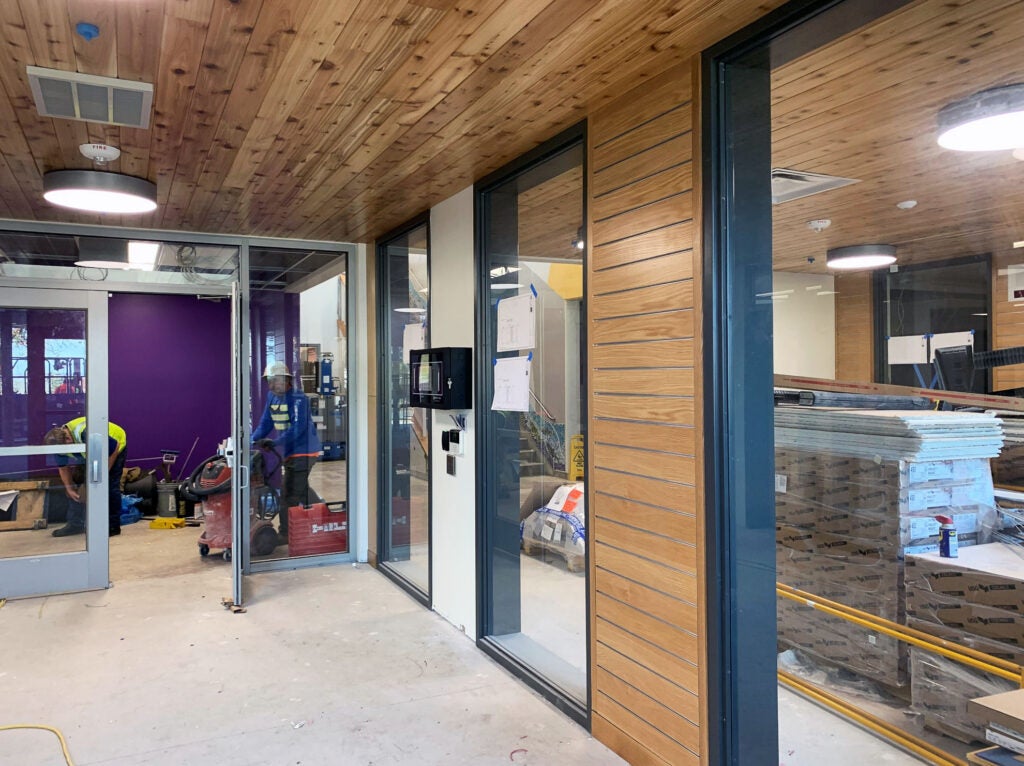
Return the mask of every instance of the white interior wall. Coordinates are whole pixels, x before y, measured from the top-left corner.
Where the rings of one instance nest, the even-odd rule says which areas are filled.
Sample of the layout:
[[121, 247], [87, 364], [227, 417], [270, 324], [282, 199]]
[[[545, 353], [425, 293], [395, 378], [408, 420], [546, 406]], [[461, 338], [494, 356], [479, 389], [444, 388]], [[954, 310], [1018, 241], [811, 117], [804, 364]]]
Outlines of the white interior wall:
[[835, 297], [834, 278], [830, 275], [783, 272], [774, 272], [773, 279], [774, 372], [778, 374], [795, 375], [828, 379], [835, 378]]
[[[471, 638], [476, 638], [476, 534], [475, 435], [474, 411], [466, 412], [467, 427], [463, 437], [464, 454], [456, 458], [456, 476], [446, 473], [446, 454], [441, 447], [441, 430], [454, 428], [448, 411], [433, 410], [432, 445], [432, 600], [434, 609]], [[475, 322], [474, 243], [473, 189], [469, 187], [433, 208], [430, 217], [430, 342], [433, 347], [473, 347]], [[474, 406], [482, 406], [474, 390]]]
[[300, 342], [304, 344], [320, 344], [321, 353], [331, 352], [334, 356], [334, 377], [340, 377], [341, 366], [344, 362], [344, 339], [341, 335], [337, 322], [339, 318], [344, 318], [343, 305], [339, 307], [339, 295], [340, 277], [331, 277], [320, 284], [303, 291], [300, 302]]

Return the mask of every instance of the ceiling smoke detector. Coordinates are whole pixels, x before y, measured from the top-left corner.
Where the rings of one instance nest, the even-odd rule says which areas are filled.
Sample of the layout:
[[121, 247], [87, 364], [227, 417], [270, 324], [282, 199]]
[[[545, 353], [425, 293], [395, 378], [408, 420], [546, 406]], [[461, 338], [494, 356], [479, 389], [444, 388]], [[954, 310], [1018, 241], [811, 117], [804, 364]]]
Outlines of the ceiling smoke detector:
[[817, 219], [806, 222], [806, 224], [809, 229], [817, 233], [819, 233], [827, 228], [832, 224], [831, 219]]
[[101, 165], [117, 160], [121, 153], [118, 148], [104, 144], [94, 143], [87, 143], [79, 146], [80, 153], [89, 160]]

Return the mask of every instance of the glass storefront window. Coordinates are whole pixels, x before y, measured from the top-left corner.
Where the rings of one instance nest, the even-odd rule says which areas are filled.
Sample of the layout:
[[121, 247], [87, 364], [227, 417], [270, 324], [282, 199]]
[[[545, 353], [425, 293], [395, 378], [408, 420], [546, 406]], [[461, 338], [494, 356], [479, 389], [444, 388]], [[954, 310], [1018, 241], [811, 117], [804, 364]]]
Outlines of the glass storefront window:
[[252, 427], [251, 472], [250, 558], [255, 561], [350, 553], [351, 532], [348, 503], [348, 347], [347, 261], [344, 253], [250, 247], [251, 418]]
[[[540, 675], [569, 699], [586, 700], [586, 524], [584, 476], [571, 457], [583, 452], [582, 392], [584, 299], [583, 184], [583, 143], [575, 143], [549, 158], [484, 191], [480, 197], [484, 247], [482, 264], [485, 343], [480, 353], [487, 371], [487, 389], [481, 395], [484, 440], [482, 496], [486, 564], [485, 639]], [[515, 382], [528, 369], [528, 383]]]
[[430, 593], [430, 517], [431, 457], [430, 453], [431, 419], [429, 409], [410, 406], [409, 350], [429, 347], [429, 233], [427, 224], [422, 224], [381, 244], [378, 251], [381, 305], [380, 338], [387, 352], [381, 357], [386, 368], [381, 370], [383, 413], [383, 483], [379, 491], [383, 508], [379, 558], [388, 571], [396, 574], [424, 596]]

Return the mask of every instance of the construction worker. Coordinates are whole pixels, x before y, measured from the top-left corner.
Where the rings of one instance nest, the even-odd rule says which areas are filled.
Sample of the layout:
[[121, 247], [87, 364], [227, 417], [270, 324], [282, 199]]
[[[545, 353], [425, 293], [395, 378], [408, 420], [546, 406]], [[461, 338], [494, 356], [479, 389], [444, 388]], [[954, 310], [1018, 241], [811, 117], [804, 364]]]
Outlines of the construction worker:
[[[80, 469], [84, 467], [84, 456], [81, 452], [67, 455], [55, 455], [58, 469], [66, 494], [70, 501], [65, 525], [53, 531], [52, 535], [58, 537], [84, 533], [86, 529], [82, 487], [84, 475]], [[109, 447], [108, 468], [109, 479], [108, 496], [108, 536], [120, 535], [121, 499], [121, 480], [126, 458], [126, 431], [112, 422], [108, 422]], [[85, 444], [87, 432], [86, 417], [79, 417], [48, 431], [43, 442], [48, 445], [61, 444]]]
[[[253, 443], [265, 448], [274, 447], [283, 457], [282, 506], [279, 515], [279, 532], [282, 544], [287, 544], [288, 528], [288, 509], [295, 506], [306, 506], [319, 501], [319, 496], [309, 488], [309, 474], [320, 454], [321, 446], [310, 412], [309, 403], [305, 393], [292, 387], [293, 375], [284, 362], [276, 362], [268, 365], [264, 374], [270, 394], [260, 421], [252, 434]], [[275, 439], [268, 438], [273, 431], [277, 434]]]

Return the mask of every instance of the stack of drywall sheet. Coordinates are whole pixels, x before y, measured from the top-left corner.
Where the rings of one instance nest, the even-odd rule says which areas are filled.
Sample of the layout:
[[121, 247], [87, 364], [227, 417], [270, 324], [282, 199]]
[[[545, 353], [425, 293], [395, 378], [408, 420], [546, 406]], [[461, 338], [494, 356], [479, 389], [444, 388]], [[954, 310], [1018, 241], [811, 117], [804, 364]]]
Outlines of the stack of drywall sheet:
[[1001, 411], [994, 413], [1002, 420], [1005, 438], [1005, 446], [999, 457], [993, 460], [992, 468], [995, 481], [1000, 484], [1018, 486], [1024, 485], [1024, 413]]
[[[988, 456], [997, 454], [1002, 441], [999, 420], [984, 414], [861, 411], [776, 408], [776, 497], [778, 579], [783, 583], [897, 623], [905, 622], [903, 559], [907, 554], [937, 551], [939, 524], [934, 517], [940, 514], [954, 517], [963, 546], [988, 540], [996, 517]], [[787, 601], [779, 607], [779, 638], [783, 644], [797, 647], [817, 657], [894, 688], [908, 684], [908, 654], [905, 646], [853, 624]]]
[[776, 446], [826, 452], [875, 460], [896, 460], [919, 461], [972, 458], [991, 458], [998, 455], [1003, 443], [1002, 423], [990, 413], [975, 413], [927, 411], [890, 411], [781, 407], [775, 410], [775, 430]]

